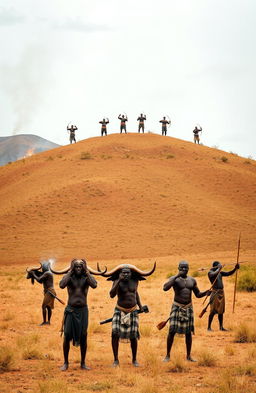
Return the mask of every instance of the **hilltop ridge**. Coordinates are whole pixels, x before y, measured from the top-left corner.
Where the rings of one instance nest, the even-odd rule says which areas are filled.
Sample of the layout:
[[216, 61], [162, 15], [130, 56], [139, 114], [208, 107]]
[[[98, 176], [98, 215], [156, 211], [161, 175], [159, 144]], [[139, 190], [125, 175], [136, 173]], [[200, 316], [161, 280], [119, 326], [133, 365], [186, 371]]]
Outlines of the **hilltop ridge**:
[[173, 138], [150, 134], [112, 134], [106, 137], [97, 137], [84, 140], [72, 145], [64, 146], [25, 159], [0, 168], [1, 191], [0, 221], [2, 237], [0, 253], [1, 263], [31, 261], [52, 256], [65, 260], [81, 255], [90, 259], [104, 259], [164, 256], [175, 254], [184, 255], [188, 253], [212, 251], [218, 253], [232, 249], [236, 243], [238, 232], [244, 232], [243, 248], [255, 250], [256, 206], [256, 168], [255, 161], [242, 158], [222, 151]]

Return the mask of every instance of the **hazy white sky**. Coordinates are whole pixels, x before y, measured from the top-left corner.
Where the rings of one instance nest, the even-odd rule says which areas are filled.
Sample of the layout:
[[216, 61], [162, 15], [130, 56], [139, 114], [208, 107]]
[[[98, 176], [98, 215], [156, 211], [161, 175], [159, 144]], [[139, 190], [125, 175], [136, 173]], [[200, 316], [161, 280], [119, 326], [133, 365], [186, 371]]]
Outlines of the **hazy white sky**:
[[68, 144], [67, 123], [72, 122], [78, 126], [77, 140], [100, 135], [99, 121], [104, 117], [110, 118], [109, 133], [119, 132], [119, 113], [127, 113], [129, 120], [127, 127], [129, 132], [137, 132], [137, 116], [142, 112], [147, 114], [146, 130], [161, 133], [159, 120], [166, 114], [172, 119], [172, 125], [168, 130], [168, 135], [187, 140], [192, 140], [192, 130], [197, 123], [203, 127], [202, 141], [205, 145], [214, 146], [246, 156], [256, 157], [255, 149], [256, 143], [255, 121], [256, 105], [255, 95], [256, 85], [256, 0], [89, 0], [1, 0], [0, 11], [0, 108], [1, 118], [0, 137], [17, 133], [32, 133], [60, 144]]

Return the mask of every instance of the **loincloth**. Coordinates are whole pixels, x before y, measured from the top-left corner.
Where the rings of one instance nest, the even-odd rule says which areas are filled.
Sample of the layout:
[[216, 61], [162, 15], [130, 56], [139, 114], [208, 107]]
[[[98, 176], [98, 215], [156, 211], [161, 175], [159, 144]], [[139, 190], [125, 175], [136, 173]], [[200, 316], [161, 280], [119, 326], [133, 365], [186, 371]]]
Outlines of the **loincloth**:
[[170, 315], [170, 321], [169, 332], [172, 333], [174, 332], [180, 334], [186, 334], [192, 332], [194, 332], [194, 317], [192, 304], [185, 305], [179, 304], [181, 303], [174, 302], [172, 306], [171, 312]]
[[[210, 312], [212, 313], [223, 314], [225, 311], [225, 298], [224, 291], [223, 289], [219, 289], [216, 291], [215, 289], [212, 293], [210, 298], [210, 302], [212, 299], [212, 303], [210, 303]], [[216, 293], [217, 291], [217, 295]]]
[[136, 311], [136, 306], [129, 309], [126, 309], [119, 306], [115, 307], [112, 323], [112, 336], [118, 336], [123, 342], [127, 342], [131, 339], [140, 339], [139, 326], [139, 319], [138, 314]]
[[75, 308], [68, 305], [65, 309], [64, 314], [61, 331], [62, 333], [64, 330], [64, 335], [67, 340], [70, 341], [72, 340], [74, 346], [80, 346], [80, 341], [82, 336], [86, 335], [88, 326], [88, 309], [87, 305], [83, 307]]
[[49, 290], [46, 290], [45, 294], [44, 292], [44, 297], [42, 305], [43, 308], [48, 307], [52, 309], [54, 309], [54, 302], [55, 298], [49, 293], [49, 291], [54, 295], [56, 296], [56, 293], [54, 289], [53, 288], [49, 288]]

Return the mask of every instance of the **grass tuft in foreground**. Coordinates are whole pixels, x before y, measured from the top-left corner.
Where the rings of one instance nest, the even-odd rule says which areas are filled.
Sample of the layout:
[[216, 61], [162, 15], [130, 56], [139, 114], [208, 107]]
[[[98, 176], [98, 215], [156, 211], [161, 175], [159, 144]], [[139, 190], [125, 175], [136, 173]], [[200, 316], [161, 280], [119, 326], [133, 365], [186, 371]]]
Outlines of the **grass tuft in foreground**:
[[6, 346], [1, 346], [0, 349], [0, 371], [4, 372], [6, 371], [10, 371], [13, 365], [14, 359], [13, 352]]

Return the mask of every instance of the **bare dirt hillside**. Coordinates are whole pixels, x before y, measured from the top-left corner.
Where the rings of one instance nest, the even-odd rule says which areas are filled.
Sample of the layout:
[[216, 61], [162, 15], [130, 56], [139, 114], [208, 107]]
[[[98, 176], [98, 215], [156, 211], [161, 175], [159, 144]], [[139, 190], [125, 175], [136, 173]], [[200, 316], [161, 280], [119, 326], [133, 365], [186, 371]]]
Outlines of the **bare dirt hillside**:
[[168, 137], [164, 137], [152, 134], [131, 134], [123, 135], [115, 134], [101, 138], [93, 138], [36, 155], [0, 168], [0, 222], [1, 234], [0, 257], [1, 263], [34, 262], [50, 256], [65, 261], [77, 256], [95, 260], [104, 259], [147, 257], [175, 255], [186, 257], [186, 254], [212, 252], [219, 258], [222, 252], [236, 249], [238, 233], [242, 231], [242, 252], [256, 249], [256, 165], [255, 161], [239, 157], [233, 154]]

